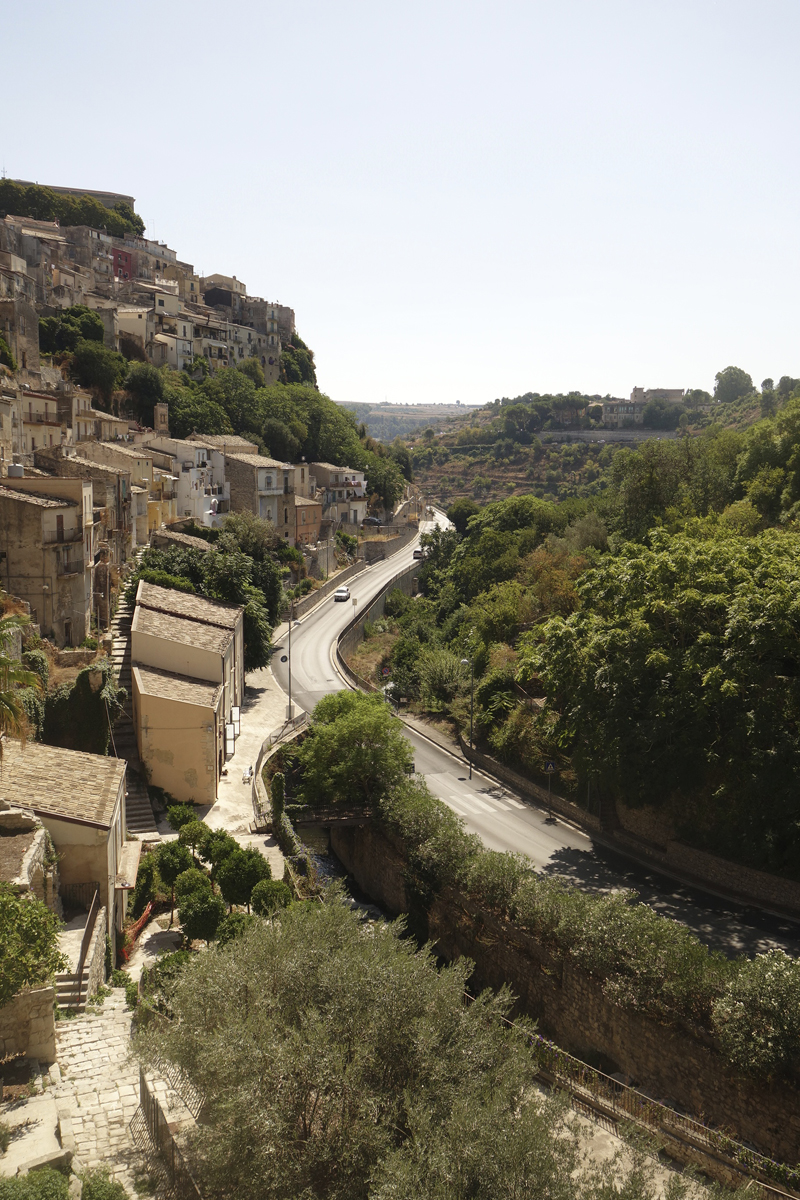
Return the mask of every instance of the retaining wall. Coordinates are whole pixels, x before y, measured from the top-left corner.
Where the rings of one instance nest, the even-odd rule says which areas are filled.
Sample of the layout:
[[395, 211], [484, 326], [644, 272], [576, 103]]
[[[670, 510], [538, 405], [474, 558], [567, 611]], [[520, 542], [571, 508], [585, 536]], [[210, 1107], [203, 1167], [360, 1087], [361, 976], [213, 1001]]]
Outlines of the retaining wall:
[[[517, 1008], [538, 1020], [540, 1031], [582, 1058], [598, 1052], [608, 1056], [647, 1093], [708, 1123], [726, 1128], [766, 1153], [793, 1165], [800, 1156], [800, 1096], [788, 1083], [759, 1086], [738, 1078], [724, 1063], [706, 1034], [660, 1023], [657, 1019], [611, 1003], [603, 993], [602, 984], [519, 928], [492, 915], [462, 894], [446, 888], [433, 902], [428, 913], [429, 936], [439, 954], [449, 962], [465, 955], [475, 963], [472, 985], [497, 989], [506, 983], [518, 998]], [[331, 826], [331, 847], [366, 893], [395, 915], [409, 910], [404, 879], [406, 864], [402, 842], [373, 826]]]
[[21, 992], [0, 1010], [0, 1057], [21, 1054], [28, 1058], [50, 1063], [56, 1060], [55, 1013], [55, 991], [53, 987], [44, 987]]

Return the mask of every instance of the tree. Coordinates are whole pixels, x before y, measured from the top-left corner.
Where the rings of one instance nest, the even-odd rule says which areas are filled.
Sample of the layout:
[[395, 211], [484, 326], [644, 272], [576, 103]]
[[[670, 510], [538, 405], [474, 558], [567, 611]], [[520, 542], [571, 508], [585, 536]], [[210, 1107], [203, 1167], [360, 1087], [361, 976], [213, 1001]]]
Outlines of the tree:
[[269, 863], [255, 847], [239, 848], [225, 859], [218, 872], [218, 883], [223, 897], [229, 905], [246, 905], [249, 913], [251, 893], [258, 882], [272, 878]]
[[480, 511], [479, 506], [472, 500], [468, 498], [459, 498], [446, 511], [447, 518], [455, 527], [457, 533], [461, 536], [465, 535], [469, 519]]
[[752, 392], [754, 388], [751, 376], [739, 367], [729, 366], [715, 375], [714, 399], [719, 403], [730, 403]]
[[297, 763], [302, 775], [301, 794], [307, 804], [372, 804], [410, 771], [414, 758], [400, 722], [380, 695], [341, 691], [324, 697], [313, 711], [309, 735], [297, 751]]
[[254, 913], [264, 917], [269, 917], [280, 909], [288, 906], [292, 900], [292, 893], [288, 886], [280, 880], [266, 879], [258, 882], [253, 889], [250, 898], [250, 904]]
[[127, 365], [122, 355], [106, 348], [101, 342], [81, 340], [77, 343], [70, 365], [70, 375], [82, 387], [93, 389], [107, 402], [124, 377]]
[[210, 893], [212, 889], [211, 881], [208, 875], [196, 868], [192, 867], [178, 874], [174, 886], [174, 893], [178, 901], [179, 911], [181, 905], [188, 897], [197, 893]]
[[138, 1043], [146, 1056], [161, 1056], [181, 1067], [206, 1099], [202, 1132], [184, 1151], [204, 1193], [234, 1195], [240, 1200], [290, 1200], [301, 1195], [312, 1200], [392, 1200], [396, 1197], [430, 1198], [548, 1196], [553, 1200], [597, 1200], [608, 1195], [643, 1195], [642, 1190], [607, 1177], [607, 1190], [580, 1171], [580, 1136], [567, 1118], [567, 1104], [532, 1089], [528, 1023], [507, 1027], [512, 997], [485, 991], [469, 1005], [463, 999], [470, 966], [465, 960], [439, 971], [430, 951], [403, 937], [403, 924], [377, 924], [365, 938], [359, 922], [335, 897], [320, 906], [291, 906], [277, 922], [258, 922], [231, 943], [195, 957], [177, 981], [170, 1000], [174, 1019], [145, 1026]]
[[[223, 407], [194, 386], [178, 386], [172, 380], [170, 386], [166, 388], [164, 398], [168, 405], [170, 429], [174, 437], [185, 438], [194, 432], [216, 435], [233, 434], [233, 427]], [[204, 364], [206, 359], [196, 360]]]
[[171, 922], [174, 916], [175, 898], [175, 884], [179, 875], [190, 869], [195, 865], [191, 854], [185, 845], [177, 841], [164, 842], [159, 848], [156, 855], [156, 864], [159, 876], [165, 884], [171, 891]]
[[744, 960], [723, 994], [715, 1003], [713, 1014], [714, 1030], [724, 1052], [735, 1067], [748, 1074], [771, 1077], [785, 1074], [791, 1076], [800, 1058], [800, 963], [780, 949], [771, 949], [750, 961]]
[[276, 418], [268, 417], [262, 428], [262, 438], [271, 456], [279, 461], [294, 462], [299, 458], [302, 444], [300, 438], [293, 433], [290, 427]]
[[194, 866], [198, 865], [197, 858], [203, 856], [203, 851], [211, 832], [210, 827], [200, 819], [195, 819], [182, 825], [179, 831], [179, 841], [182, 846], [187, 847], [191, 850]]
[[237, 369], [250, 378], [257, 388], [265, 386], [265, 376], [262, 368], [256, 357], [250, 357], [238, 365]]
[[13, 372], [18, 371], [18, 365], [9, 345], [4, 336], [0, 333], [0, 365], [6, 366]]
[[778, 382], [777, 389], [778, 394], [784, 399], [788, 399], [800, 384], [800, 380], [794, 378], [789, 376], [782, 376]]
[[59, 949], [59, 935], [61, 924], [57, 917], [47, 906], [32, 895], [19, 896], [10, 885], [0, 882], [0, 1009], [8, 1003], [20, 989], [44, 984], [56, 971], [64, 969], [66, 961]]
[[99, 313], [82, 305], [76, 305], [63, 310], [56, 316], [40, 318], [39, 325], [39, 340], [40, 350], [44, 353], [64, 351], [74, 352], [80, 340], [84, 340], [103, 343], [105, 334], [104, 325]]
[[197, 891], [190, 892], [179, 906], [178, 915], [185, 941], [204, 940], [208, 944], [216, 937], [219, 926], [226, 915], [225, 906], [221, 898], [209, 891]]
[[404, 487], [403, 477], [396, 463], [392, 459], [373, 454], [367, 456], [366, 466], [367, 486], [369, 493], [377, 496], [382, 507], [387, 510], [392, 510], [403, 493]]
[[201, 856], [210, 866], [210, 878], [213, 885], [218, 870], [222, 863], [233, 853], [238, 849], [238, 843], [224, 830], [214, 830], [209, 833], [200, 849]]
[[272, 778], [270, 786], [270, 792], [271, 808], [273, 829], [276, 829], [280, 824], [284, 813], [285, 801], [285, 779], [282, 772], [278, 772]]
[[123, 384], [130, 400], [129, 408], [137, 420], [143, 425], [153, 425], [154, 405], [163, 400], [165, 394], [164, 379], [161, 372], [154, 366], [148, 363], [135, 362], [130, 367]]

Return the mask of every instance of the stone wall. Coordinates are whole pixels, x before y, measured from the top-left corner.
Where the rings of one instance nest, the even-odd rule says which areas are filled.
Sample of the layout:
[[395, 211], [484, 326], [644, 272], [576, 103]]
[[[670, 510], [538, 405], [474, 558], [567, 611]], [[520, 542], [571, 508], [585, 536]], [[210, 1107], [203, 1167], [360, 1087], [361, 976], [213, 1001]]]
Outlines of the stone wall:
[[98, 912], [92, 939], [84, 966], [85, 976], [87, 980], [87, 998], [96, 994], [105, 981], [105, 958], [107, 923], [106, 908], [100, 908]]
[[28, 1058], [50, 1063], [56, 1060], [55, 1013], [55, 993], [53, 987], [44, 987], [19, 993], [9, 1003], [0, 1009], [0, 1057], [21, 1054]]
[[665, 861], [668, 868], [684, 874], [691, 875], [725, 891], [744, 896], [767, 906], [800, 914], [800, 883], [743, 866], [675, 841], [668, 842]]
[[[598, 1052], [610, 1058], [648, 1094], [709, 1123], [732, 1130], [738, 1138], [781, 1160], [794, 1164], [800, 1156], [800, 1099], [795, 1088], [781, 1084], [760, 1087], [737, 1078], [716, 1052], [712, 1040], [703, 1033], [661, 1023], [654, 1018], [612, 1004], [603, 994], [602, 984], [517, 927], [490, 914], [459, 892], [445, 890], [433, 903], [428, 913], [429, 935], [438, 953], [449, 962], [465, 955], [476, 964], [472, 984], [497, 989], [507, 983], [518, 998], [517, 1009], [537, 1019], [541, 1031], [579, 1057]], [[367, 894], [395, 915], [407, 910], [402, 843], [372, 826], [331, 828], [331, 845], [340, 860]]]
[[337, 645], [337, 654], [341, 663], [349, 657], [363, 640], [363, 629], [367, 621], [373, 621], [382, 616], [385, 610], [385, 601], [389, 592], [397, 588], [407, 595], [412, 595], [414, 591], [414, 581], [419, 572], [419, 563], [415, 562], [410, 566], [400, 572], [390, 581], [378, 596], [373, 599], [346, 628], [340, 636]]
[[647, 806], [635, 808], [629, 807], [617, 799], [616, 810], [621, 828], [626, 832], [664, 850], [668, 843], [675, 839], [676, 833], [672, 820], [667, 812]]

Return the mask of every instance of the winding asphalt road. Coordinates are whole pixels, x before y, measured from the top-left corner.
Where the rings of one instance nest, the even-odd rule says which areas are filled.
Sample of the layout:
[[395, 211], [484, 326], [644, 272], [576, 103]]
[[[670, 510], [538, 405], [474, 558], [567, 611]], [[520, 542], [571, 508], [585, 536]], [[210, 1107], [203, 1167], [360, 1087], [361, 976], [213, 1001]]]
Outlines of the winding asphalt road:
[[[559, 818], [550, 823], [545, 812], [476, 769], [470, 782], [466, 762], [408, 727], [407, 736], [414, 750], [415, 768], [435, 794], [462, 818], [467, 828], [478, 835], [489, 848], [526, 853], [541, 872], [560, 876], [593, 893], [629, 887], [661, 914], [682, 921], [708, 945], [729, 955], [743, 952], [751, 955], [777, 945], [795, 955], [800, 953], [800, 924], [755, 908], [741, 907], [714, 895], [682, 885], [674, 880], [641, 866]], [[394, 576], [412, 564], [415, 541], [386, 561], [366, 568], [347, 583], [359, 607], [327, 598], [291, 628], [292, 701], [309, 713], [324, 695], [348, 686], [335, 665], [335, 642], [353, 615], [379, 593]], [[288, 630], [281, 630], [272, 663], [273, 674], [287, 692], [289, 663], [280, 663], [281, 655], [288, 655]]]

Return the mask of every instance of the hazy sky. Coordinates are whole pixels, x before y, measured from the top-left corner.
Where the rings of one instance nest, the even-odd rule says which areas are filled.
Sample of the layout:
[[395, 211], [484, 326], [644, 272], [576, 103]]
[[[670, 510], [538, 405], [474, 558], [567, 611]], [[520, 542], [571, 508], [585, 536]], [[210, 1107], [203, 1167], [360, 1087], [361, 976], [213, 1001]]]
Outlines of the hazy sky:
[[316, 353], [320, 386], [337, 400], [481, 402], [530, 390], [627, 394], [634, 385], [713, 388], [714, 372], [734, 362], [755, 377], [800, 375], [798, 257], [800, 252], [797, 47], [800, 43], [799, 0], [498, 0], [483, 2], [319, 0], [249, 3], [40, 3], [13, 5], [0, 6], [0, 42], [5, 45], [1, 163], [9, 177], [134, 194], [149, 231], [202, 272], [236, 274], [253, 293], [294, 307], [299, 331]]

